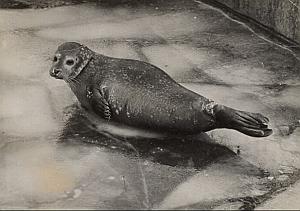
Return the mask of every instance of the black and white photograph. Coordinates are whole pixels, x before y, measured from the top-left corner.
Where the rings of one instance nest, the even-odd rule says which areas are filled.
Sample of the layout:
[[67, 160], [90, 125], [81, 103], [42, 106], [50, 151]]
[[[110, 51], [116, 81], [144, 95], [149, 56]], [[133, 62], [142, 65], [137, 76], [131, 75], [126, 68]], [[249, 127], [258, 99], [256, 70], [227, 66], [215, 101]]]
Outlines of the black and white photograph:
[[300, 210], [300, 0], [0, 0], [0, 210]]

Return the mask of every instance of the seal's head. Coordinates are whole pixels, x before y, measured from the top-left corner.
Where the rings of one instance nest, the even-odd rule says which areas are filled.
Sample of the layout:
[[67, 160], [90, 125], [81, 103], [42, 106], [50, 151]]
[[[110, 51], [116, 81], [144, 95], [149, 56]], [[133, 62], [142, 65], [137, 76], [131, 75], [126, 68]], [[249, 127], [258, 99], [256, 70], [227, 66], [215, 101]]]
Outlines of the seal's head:
[[50, 76], [54, 77], [58, 79], [63, 79], [67, 81], [71, 80], [77, 77], [86, 66], [88, 64], [92, 57], [93, 53], [90, 49], [85, 46], [75, 42], [67, 42], [62, 44], [58, 47], [58, 48], [53, 58], [53, 63], [51, 68], [49, 72]]

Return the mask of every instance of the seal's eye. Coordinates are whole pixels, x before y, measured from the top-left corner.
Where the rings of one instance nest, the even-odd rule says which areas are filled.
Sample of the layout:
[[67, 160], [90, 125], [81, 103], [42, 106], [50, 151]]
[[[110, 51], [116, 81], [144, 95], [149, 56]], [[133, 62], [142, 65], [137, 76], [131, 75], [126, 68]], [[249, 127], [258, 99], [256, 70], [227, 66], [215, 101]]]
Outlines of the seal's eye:
[[74, 60], [72, 59], [68, 59], [67, 61], [66, 59], [66, 63], [69, 67], [70, 66], [74, 65]]
[[58, 60], [57, 56], [54, 56], [53, 61], [53, 62], [57, 62]]

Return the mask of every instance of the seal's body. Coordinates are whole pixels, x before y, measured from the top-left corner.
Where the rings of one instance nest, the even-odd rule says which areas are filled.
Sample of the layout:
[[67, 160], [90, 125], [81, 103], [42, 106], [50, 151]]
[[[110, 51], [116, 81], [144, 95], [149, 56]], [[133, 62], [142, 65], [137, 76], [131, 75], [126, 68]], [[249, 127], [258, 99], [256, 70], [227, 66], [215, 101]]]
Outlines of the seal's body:
[[185, 88], [176, 82], [162, 70], [148, 63], [135, 60], [114, 58], [95, 53], [86, 47], [80, 44], [71, 42], [62, 44], [58, 49], [54, 58], [54, 64], [50, 71], [50, 75], [59, 79], [64, 79], [69, 85], [83, 107], [89, 111], [95, 113], [102, 118], [113, 122], [148, 130], [164, 133], [196, 134], [218, 128], [224, 128], [235, 129], [247, 135], [258, 137], [262, 137], [270, 135], [273, 131], [267, 127], [268, 119], [260, 114], [241, 111], [217, 104], [212, 101]]

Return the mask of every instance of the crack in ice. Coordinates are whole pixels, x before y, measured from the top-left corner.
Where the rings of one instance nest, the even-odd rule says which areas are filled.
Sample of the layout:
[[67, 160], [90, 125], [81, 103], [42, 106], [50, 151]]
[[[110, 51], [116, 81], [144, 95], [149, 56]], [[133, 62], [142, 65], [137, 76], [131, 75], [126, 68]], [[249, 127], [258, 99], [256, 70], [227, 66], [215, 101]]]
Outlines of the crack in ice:
[[[193, 1], [199, 4], [203, 4], [210, 8], [211, 9], [216, 11], [220, 13], [226, 17], [228, 19], [245, 27], [246, 28], [255, 35], [259, 38], [269, 43], [277, 46], [283, 49], [288, 51], [299, 61], [300, 61], [300, 57], [298, 57], [298, 56], [294, 51], [289, 48], [291, 46], [288, 46], [282, 45], [271, 40], [255, 32], [256, 31], [249, 26], [243, 22], [237, 20], [231, 17], [220, 9], [214, 7], [203, 2], [200, 1], [202, 0], [195, 0]], [[295, 6], [298, 8], [298, 7], [296, 4]]]

